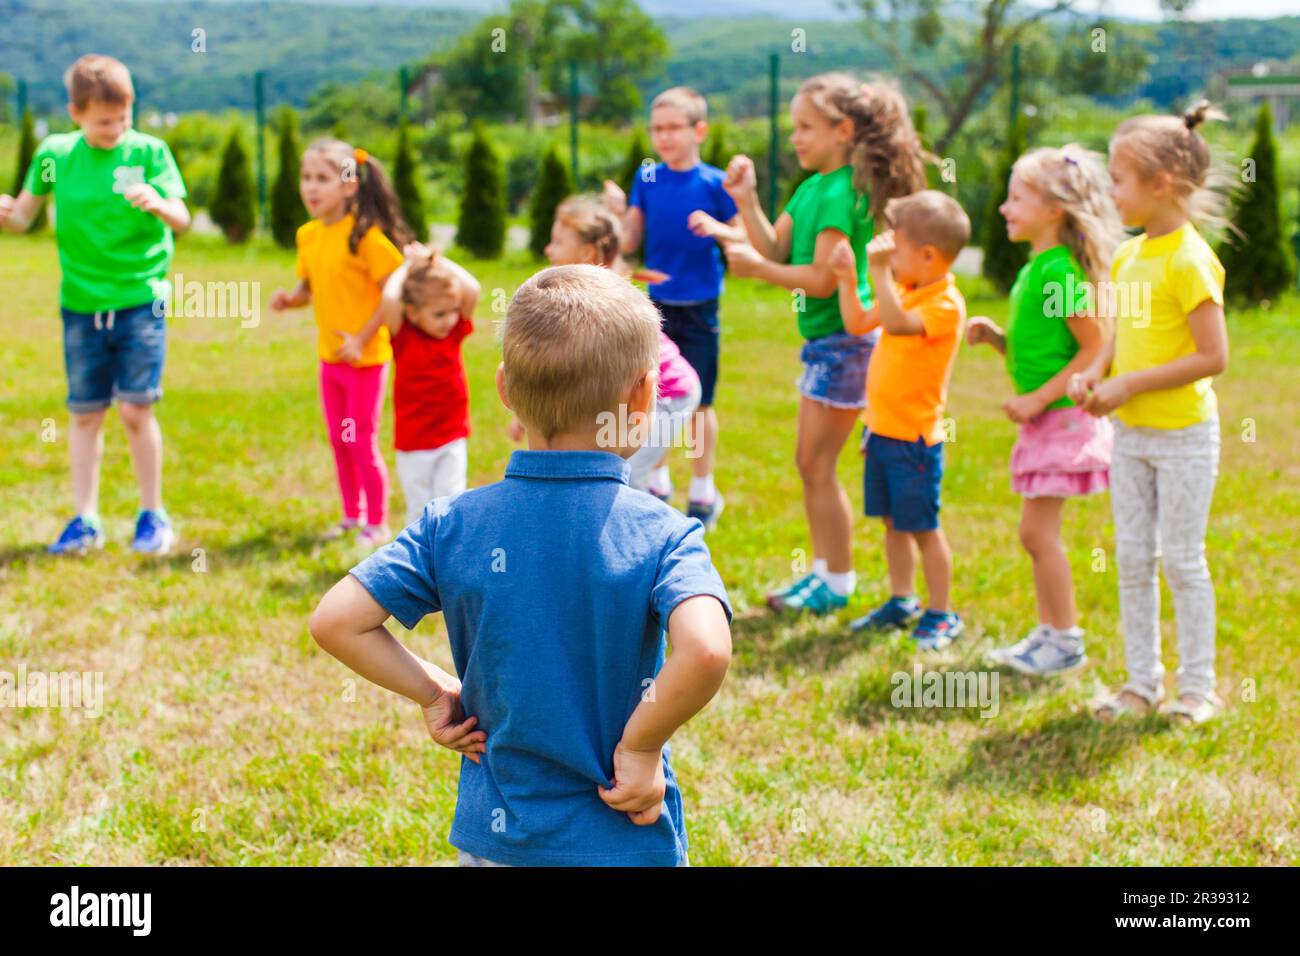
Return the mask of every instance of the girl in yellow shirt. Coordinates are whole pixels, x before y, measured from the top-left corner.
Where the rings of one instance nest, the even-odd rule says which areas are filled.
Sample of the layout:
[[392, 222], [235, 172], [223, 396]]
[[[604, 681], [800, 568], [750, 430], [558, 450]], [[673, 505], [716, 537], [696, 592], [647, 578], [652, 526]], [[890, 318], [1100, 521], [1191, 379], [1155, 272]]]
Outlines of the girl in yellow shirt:
[[334, 456], [344, 518], [327, 536], [335, 538], [357, 529], [362, 543], [373, 547], [390, 537], [387, 521], [388, 475], [376, 437], [385, 393], [387, 365], [392, 355], [389, 333], [381, 318], [380, 303], [384, 281], [404, 261], [400, 249], [411, 237], [388, 179], [378, 162], [363, 151], [335, 139], [318, 139], [307, 148], [301, 164], [300, 192], [311, 219], [296, 233], [298, 286], [291, 291], [276, 290], [269, 303], [276, 310], [314, 303], [322, 403]]
[[1111, 192], [1124, 223], [1145, 231], [1119, 246], [1112, 261], [1112, 283], [1107, 295], [1116, 318], [1115, 338], [1091, 366], [1071, 378], [1070, 398], [1094, 416], [1115, 413], [1115, 439], [1110, 478], [1128, 682], [1098, 705], [1100, 718], [1151, 712], [1163, 698], [1158, 557], [1173, 595], [1177, 628], [1179, 700], [1165, 712], [1198, 723], [1220, 711], [1214, 667], [1216, 619], [1215, 594], [1205, 556], [1204, 540], [1219, 458], [1219, 423], [1211, 378], [1226, 368], [1228, 344], [1223, 307], [1224, 268], [1191, 220], [1215, 221], [1221, 197], [1205, 186], [1212, 173], [1208, 146], [1196, 129], [1208, 118], [1223, 118], [1203, 100], [1182, 116], [1138, 116], [1120, 124], [1110, 144]]

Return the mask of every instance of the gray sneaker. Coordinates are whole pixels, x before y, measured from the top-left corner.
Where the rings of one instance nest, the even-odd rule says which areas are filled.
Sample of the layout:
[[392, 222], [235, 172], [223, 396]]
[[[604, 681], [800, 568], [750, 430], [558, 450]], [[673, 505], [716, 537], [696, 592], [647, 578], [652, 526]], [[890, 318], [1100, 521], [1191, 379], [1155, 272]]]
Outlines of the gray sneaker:
[[1008, 662], [1013, 657], [1023, 655], [1051, 632], [1048, 626], [1040, 623], [1027, 635], [1019, 641], [1007, 647], [995, 648], [987, 652], [986, 657], [991, 663], [1002, 666], [1010, 666]]
[[1047, 676], [1065, 673], [1081, 667], [1087, 661], [1082, 638], [1083, 632], [1075, 627], [1072, 633], [1053, 631], [1045, 633], [1029, 647], [1018, 654], [1009, 656], [1005, 661], [1006, 665], [1020, 673], [1033, 676]]

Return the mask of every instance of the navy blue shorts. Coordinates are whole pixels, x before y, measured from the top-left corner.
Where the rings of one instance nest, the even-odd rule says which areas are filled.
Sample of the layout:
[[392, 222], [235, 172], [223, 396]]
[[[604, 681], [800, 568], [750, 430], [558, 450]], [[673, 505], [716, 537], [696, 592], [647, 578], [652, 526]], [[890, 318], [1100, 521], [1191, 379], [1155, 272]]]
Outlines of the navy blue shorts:
[[157, 402], [162, 396], [161, 379], [164, 364], [166, 339], [164, 304], [159, 302], [94, 313], [81, 313], [62, 308], [65, 363], [69, 390], [67, 404], [73, 413], [89, 413], [107, 408], [115, 398], [130, 404], [147, 405]]
[[867, 436], [864, 473], [864, 513], [871, 517], [889, 517], [895, 530], [911, 532], [931, 531], [939, 528], [940, 488], [943, 471], [943, 441], [927, 447], [923, 438], [910, 442], [874, 434]]
[[696, 372], [701, 384], [700, 407], [712, 406], [718, 373], [720, 342], [720, 330], [717, 298], [692, 304], [678, 305], [654, 301], [661, 315], [663, 331], [678, 347], [684, 358]]

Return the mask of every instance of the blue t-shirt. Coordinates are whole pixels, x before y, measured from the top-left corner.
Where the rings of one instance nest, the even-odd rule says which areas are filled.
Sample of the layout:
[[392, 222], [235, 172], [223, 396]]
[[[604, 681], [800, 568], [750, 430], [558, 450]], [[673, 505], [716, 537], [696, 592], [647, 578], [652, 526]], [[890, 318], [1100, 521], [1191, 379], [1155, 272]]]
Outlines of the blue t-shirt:
[[687, 225], [690, 214], [700, 209], [724, 223], [736, 215], [738, 208], [722, 186], [726, 174], [716, 167], [701, 162], [687, 171], [673, 171], [663, 162], [650, 169], [641, 168], [634, 180], [628, 205], [641, 209], [644, 219], [644, 258], [646, 267], [668, 273], [669, 281], [649, 286], [649, 294], [654, 300], [677, 304], [702, 302], [720, 297], [723, 285], [723, 256], [718, 243], [713, 239], [694, 235]]
[[596, 787], [613, 785], [613, 754], [628, 719], [664, 662], [666, 621], [679, 603], [696, 595], [714, 595], [732, 616], [725, 589], [711, 562], [701, 524], [627, 484], [627, 464], [607, 451], [514, 451], [503, 481], [428, 503], [420, 519], [350, 572], [408, 630], [429, 612], [443, 611], [466, 716], [475, 715], [487, 739], [481, 765], [462, 757], [457, 804], [449, 841], [460, 849], [494, 862], [516, 865], [678, 865], [688, 851], [681, 796], [664, 747], [665, 799], [658, 822], [640, 827], [602, 801]]

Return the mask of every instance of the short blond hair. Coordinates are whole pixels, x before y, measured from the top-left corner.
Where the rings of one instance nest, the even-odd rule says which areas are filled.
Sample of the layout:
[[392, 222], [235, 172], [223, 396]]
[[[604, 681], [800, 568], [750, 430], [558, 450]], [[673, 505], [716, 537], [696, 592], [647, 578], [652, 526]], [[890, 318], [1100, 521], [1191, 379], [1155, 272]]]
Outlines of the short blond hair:
[[96, 54], [87, 54], [75, 61], [64, 74], [64, 82], [71, 104], [79, 110], [84, 110], [91, 102], [96, 101], [114, 105], [131, 104], [135, 97], [132, 79], [129, 71], [125, 65], [112, 57]]
[[598, 427], [602, 413], [615, 411], [643, 373], [658, 369], [660, 315], [646, 295], [609, 269], [591, 265], [567, 265], [548, 268], [529, 278], [515, 293], [508, 307], [503, 336], [503, 392], [520, 421], [549, 439], [559, 433], [584, 431]]
[[905, 235], [912, 242], [922, 245], [932, 245], [951, 262], [970, 241], [971, 227], [967, 214], [953, 198], [938, 190], [927, 189], [890, 200], [884, 210], [886, 219], [892, 228]]
[[704, 96], [692, 88], [684, 86], [670, 88], [662, 92], [655, 97], [651, 104], [651, 113], [657, 108], [666, 106], [676, 108], [682, 111], [691, 125], [707, 120], [707, 103]]

